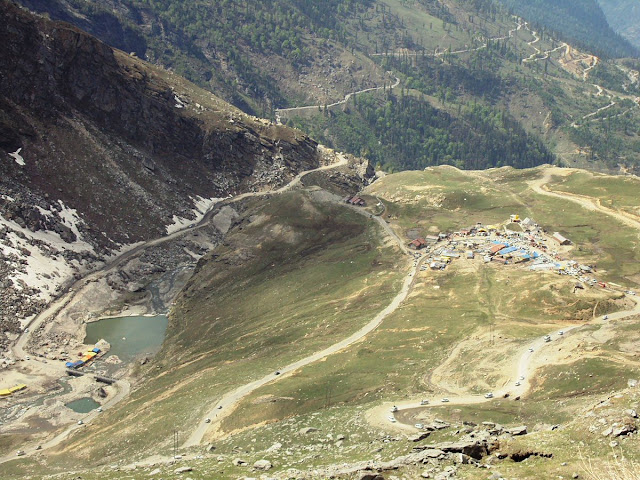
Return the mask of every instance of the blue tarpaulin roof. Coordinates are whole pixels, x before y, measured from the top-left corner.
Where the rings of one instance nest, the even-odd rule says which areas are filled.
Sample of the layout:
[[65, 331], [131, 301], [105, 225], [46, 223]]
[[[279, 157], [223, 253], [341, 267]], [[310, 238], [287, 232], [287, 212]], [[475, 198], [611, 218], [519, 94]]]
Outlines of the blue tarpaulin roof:
[[501, 255], [511, 253], [517, 250], [519, 250], [515, 247], [507, 247], [502, 249], [497, 253]]

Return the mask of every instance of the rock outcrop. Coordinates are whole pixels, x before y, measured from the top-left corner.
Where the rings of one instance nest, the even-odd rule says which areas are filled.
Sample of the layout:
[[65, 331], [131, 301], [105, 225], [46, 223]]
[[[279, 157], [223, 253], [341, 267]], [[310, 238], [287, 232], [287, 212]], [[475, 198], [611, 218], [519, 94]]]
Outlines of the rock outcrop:
[[[202, 217], [214, 199], [249, 191], [269, 190], [287, 184], [297, 173], [318, 167], [325, 159], [316, 142], [298, 131], [247, 115], [181, 78], [110, 47], [74, 26], [36, 16], [7, 0], [0, 0], [0, 203], [0, 271], [4, 283], [0, 312], [0, 350], [7, 339], [4, 332], [18, 332], [18, 321], [36, 313], [75, 279], [95, 268], [115, 250], [134, 243], [165, 235], [172, 224], [185, 225]], [[357, 165], [358, 172], [368, 173], [367, 162]]]

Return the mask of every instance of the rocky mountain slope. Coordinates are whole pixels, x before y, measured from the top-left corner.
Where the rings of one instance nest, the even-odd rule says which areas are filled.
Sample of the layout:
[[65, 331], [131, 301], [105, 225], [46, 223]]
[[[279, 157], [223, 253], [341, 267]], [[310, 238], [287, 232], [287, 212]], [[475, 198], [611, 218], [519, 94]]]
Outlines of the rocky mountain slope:
[[[612, 30], [596, 0], [569, 2], [502, 0], [422, 0], [384, 2], [380, 0], [332, 0], [319, 4], [309, 0], [278, 0], [268, 3], [251, 0], [179, 2], [152, 0], [111, 0], [104, 2], [77, 0], [19, 0], [22, 5], [55, 18], [67, 20], [96, 35], [104, 41], [181, 74], [244, 110], [296, 126], [333, 148], [368, 158], [386, 171], [445, 164], [468, 168], [487, 168], [500, 165], [529, 166], [556, 161], [564, 165], [619, 173], [633, 171], [640, 161], [635, 144], [640, 121], [637, 97], [637, 61], [617, 58], [639, 55], [636, 49]], [[487, 138], [487, 145], [503, 145], [500, 135], [514, 131], [523, 138], [513, 153], [471, 147], [471, 156], [461, 153], [454, 140], [461, 137]], [[523, 163], [524, 151], [536, 154]], [[462, 126], [453, 133], [450, 124]]]
[[382, 81], [382, 73], [371, 60], [353, 49], [354, 35], [345, 27], [370, 9], [374, 2], [370, 0], [324, 2], [321, 9], [316, 2], [300, 0], [283, 0], [267, 3], [254, 0], [247, 2], [230, 1], [218, 2], [203, 1], [170, 3], [157, 1], [115, 0], [100, 2], [77, 0], [25, 0], [20, 3], [34, 11], [47, 14], [56, 19], [69, 21], [111, 45], [160, 64], [212, 91], [246, 111], [253, 112], [265, 117], [273, 115], [273, 109], [293, 103], [316, 101], [343, 95], [354, 85], [372, 86]]
[[316, 143], [302, 133], [245, 115], [208, 92], [204, 92], [188, 82], [112, 48], [71, 25], [36, 17], [9, 1], [0, 2], [0, 187], [0, 268], [3, 294], [0, 303], [1, 331], [18, 331], [18, 319], [28, 318], [59, 293], [70, 280], [108, 258], [112, 253], [135, 243], [166, 234], [200, 218], [213, 199], [239, 192], [282, 186], [299, 171], [317, 167], [320, 161]]

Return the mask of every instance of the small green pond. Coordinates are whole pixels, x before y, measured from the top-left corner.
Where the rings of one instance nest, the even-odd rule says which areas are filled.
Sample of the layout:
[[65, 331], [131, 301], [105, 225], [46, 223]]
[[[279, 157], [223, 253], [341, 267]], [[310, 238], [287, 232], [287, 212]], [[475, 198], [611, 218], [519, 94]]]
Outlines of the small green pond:
[[143, 354], [153, 354], [158, 351], [164, 339], [168, 323], [168, 317], [164, 314], [154, 316], [134, 316], [107, 318], [87, 324], [85, 344], [94, 344], [103, 338], [112, 346], [107, 356], [116, 355], [125, 363], [131, 362], [136, 357]]
[[100, 404], [89, 397], [85, 397], [70, 402], [65, 404], [66, 407], [78, 413], [88, 413], [98, 408]]

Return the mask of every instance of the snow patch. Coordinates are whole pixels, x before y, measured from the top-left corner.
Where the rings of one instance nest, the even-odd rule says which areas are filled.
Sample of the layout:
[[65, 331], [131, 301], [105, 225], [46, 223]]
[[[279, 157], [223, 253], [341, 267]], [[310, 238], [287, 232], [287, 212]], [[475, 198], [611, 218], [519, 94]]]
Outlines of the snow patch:
[[21, 147], [16, 150], [16, 152], [10, 153], [9, 152], [9, 156], [13, 158], [18, 165], [23, 166], [25, 165], [25, 162], [23, 158], [20, 154], [22, 147]]
[[[81, 220], [75, 210], [67, 208], [60, 202], [62, 211], [56, 212], [67, 226], [76, 234], [77, 241], [70, 243], [63, 240], [58, 233], [44, 230], [32, 231], [0, 215], [0, 228], [7, 228], [7, 235], [0, 242], [0, 251], [6, 256], [15, 256], [17, 260], [8, 276], [13, 282], [16, 289], [23, 290], [27, 287], [37, 289], [39, 293], [35, 296], [49, 302], [55, 295], [57, 287], [61, 285], [75, 273], [80, 271], [84, 265], [75, 260], [68, 260], [61, 254], [65, 251], [73, 251], [77, 253], [88, 252], [95, 253], [92, 245], [82, 240], [77, 227]], [[49, 217], [55, 216], [53, 211], [37, 207], [38, 211], [43, 215]]]
[[78, 228], [78, 225], [83, 222], [83, 221], [78, 214], [76, 209], [72, 209], [65, 206], [63, 202], [60, 199], [58, 202], [60, 205], [62, 210], [58, 214], [62, 220], [65, 225], [69, 227], [76, 236], [76, 238], [80, 240], [82, 236]]
[[174, 215], [172, 219], [172, 224], [167, 226], [167, 234], [171, 234], [183, 229], [187, 228], [192, 225], [194, 225], [201, 221], [205, 214], [218, 202], [222, 200], [222, 198], [212, 198], [208, 199], [199, 196], [190, 199], [194, 202], [195, 207], [192, 212], [196, 219], [190, 219]]

